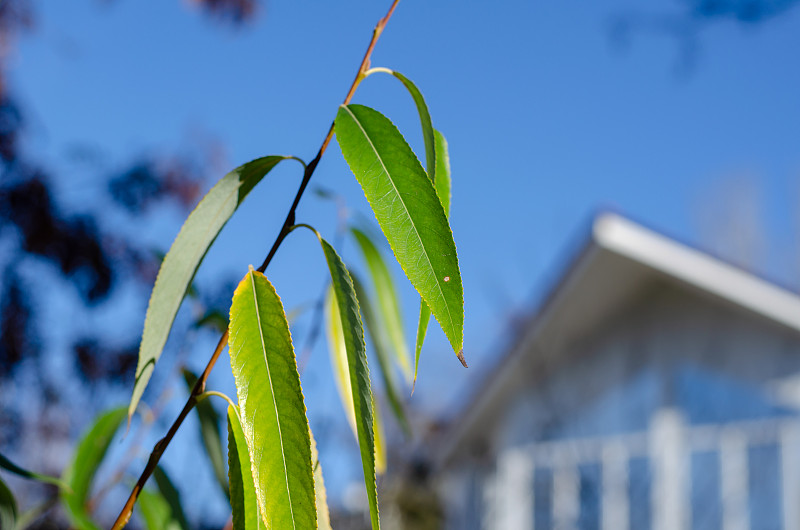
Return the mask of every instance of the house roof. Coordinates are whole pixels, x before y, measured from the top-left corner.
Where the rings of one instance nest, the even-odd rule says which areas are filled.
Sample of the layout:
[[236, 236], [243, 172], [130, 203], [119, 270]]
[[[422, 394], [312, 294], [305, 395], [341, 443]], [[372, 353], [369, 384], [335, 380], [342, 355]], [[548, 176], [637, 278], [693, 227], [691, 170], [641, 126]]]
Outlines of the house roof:
[[559, 348], [554, 346], [566, 337], [574, 337], [634, 297], [645, 286], [658, 279], [676, 283], [794, 331], [800, 333], [800, 296], [741, 269], [642, 226], [616, 214], [604, 213], [594, 218], [590, 236], [577, 256], [572, 261], [514, 345], [501, 357], [465, 406], [447, 429], [447, 435], [436, 451], [435, 460], [439, 465], [447, 465], [472, 433], [480, 432], [492, 416], [496, 404], [503, 399], [525, 371], [520, 368], [534, 350], [538, 360], [547, 361], [547, 356], [554, 356]]

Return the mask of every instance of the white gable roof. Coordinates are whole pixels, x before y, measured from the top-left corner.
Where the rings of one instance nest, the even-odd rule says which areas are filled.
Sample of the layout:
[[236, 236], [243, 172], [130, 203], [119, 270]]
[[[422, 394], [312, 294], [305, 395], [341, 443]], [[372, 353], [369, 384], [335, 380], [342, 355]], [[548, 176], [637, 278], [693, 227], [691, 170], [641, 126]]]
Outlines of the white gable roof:
[[605, 214], [596, 219], [593, 228], [593, 239], [598, 246], [656, 270], [743, 307], [796, 330], [800, 331], [800, 299], [797, 295], [742, 270], [645, 228], [617, 215]]
[[658, 279], [676, 283], [800, 333], [800, 296], [702, 252], [671, 239], [615, 214], [605, 213], [595, 218], [589, 239], [514, 345], [499, 361], [480, 387], [472, 391], [472, 399], [451, 424], [435, 458], [439, 464], [446, 464], [473, 432], [479, 432], [490, 419], [497, 403], [505, 397], [521, 374], [526, 372], [519, 368], [526, 356], [535, 355], [545, 361], [559, 350], [557, 346], [564, 338], [578, 335], [633, 297], [645, 286]]

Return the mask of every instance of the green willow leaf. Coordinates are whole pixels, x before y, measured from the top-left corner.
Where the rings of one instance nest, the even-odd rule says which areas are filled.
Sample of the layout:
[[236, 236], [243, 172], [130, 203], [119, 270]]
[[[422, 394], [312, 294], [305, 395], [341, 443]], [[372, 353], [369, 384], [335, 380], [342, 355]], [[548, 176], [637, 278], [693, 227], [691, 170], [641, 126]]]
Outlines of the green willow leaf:
[[327, 501], [327, 495], [324, 483], [321, 462], [320, 464], [316, 443], [312, 432], [309, 431], [310, 435], [312, 462], [314, 469], [314, 479], [316, 502], [318, 526], [318, 530], [331, 530], [329, 511]]
[[251, 458], [251, 467], [262, 519], [267, 528], [296, 529], [315, 528], [317, 523], [308, 424], [292, 342], [283, 306], [274, 288], [264, 275], [251, 268], [235, 291], [231, 308], [229, 334], [229, 348], [232, 369], [236, 384], [242, 428]]
[[[227, 474], [225, 468], [225, 459], [222, 446], [222, 441], [219, 427], [221, 418], [209, 399], [204, 399], [196, 404], [195, 409], [198, 415], [203, 444], [207, 455], [210, 461], [216, 478], [226, 497], [229, 495]], [[197, 376], [185, 367], [183, 371], [184, 380], [190, 393], [197, 381]]]
[[359, 105], [340, 106], [335, 123], [335, 130], [343, 155], [360, 184], [399, 263], [414, 286], [439, 322], [452, 347], [463, 364], [463, 292], [455, 245], [446, 215], [432, 183], [411, 149], [395, 126], [384, 116], [375, 110]]
[[347, 357], [348, 372], [351, 388], [351, 394], [354, 407], [354, 420], [356, 426], [372, 526], [373, 530], [380, 529], [375, 468], [375, 446], [373, 422], [372, 397], [369, 369], [367, 363], [363, 328], [361, 322], [358, 302], [350, 275], [342, 260], [330, 244], [320, 236], [318, 232], [308, 225], [298, 225], [312, 230], [320, 241], [332, 279], [332, 287], [340, 318]]
[[8, 529], [13, 530], [16, 526], [17, 516], [18, 510], [16, 501], [11, 491], [2, 479], [0, 479], [0, 529]]
[[182, 530], [183, 528], [177, 520], [173, 516], [172, 509], [167, 501], [160, 492], [148, 489], [144, 489], [140, 492], [137, 504], [143, 519], [147, 530]]
[[[340, 312], [333, 289], [331, 287], [326, 298], [326, 328], [335, 380], [342, 404], [354, 435], [358, 438], [353, 400], [351, 392], [351, 382], [349, 373], [346, 346], [346, 342], [341, 324]], [[382, 474], [385, 470], [386, 464], [385, 437], [383, 433], [383, 426], [377, 409], [374, 404], [374, 394], [372, 398], [373, 422], [373, 428], [375, 444], [375, 469], [377, 474]]]
[[82, 530], [89, 529], [93, 530], [98, 527], [91, 521], [86, 507], [94, 477], [102, 461], [115, 434], [126, 415], [125, 407], [120, 407], [109, 411], [102, 414], [82, 437], [73, 456], [73, 460], [65, 470], [62, 478], [72, 491], [62, 493], [62, 502], [73, 525]]
[[386, 450], [386, 437], [384, 431], [381, 415], [379, 408], [376, 404], [373, 396], [373, 425], [375, 440], [375, 466], [377, 475], [382, 475], [386, 470], [387, 461]]
[[230, 498], [232, 510], [232, 516], [233, 530], [257, 530], [265, 528], [259, 513], [258, 504], [247, 445], [236, 408], [229, 406], [227, 415], [228, 423], [228, 453], [230, 492]]
[[[447, 141], [440, 131], [434, 130], [435, 137], [436, 165], [436, 178], [434, 185], [446, 216], [449, 218], [451, 198], [451, 176], [449, 154]], [[422, 346], [425, 338], [430, 317], [430, 310], [425, 301], [421, 299], [417, 331], [415, 345], [415, 361], [412, 388], [412, 396], [414, 391], [418, 372], [419, 362]]]
[[409, 383], [412, 379], [411, 368], [409, 359], [410, 355], [406, 343], [399, 302], [389, 269], [375, 243], [368, 235], [357, 228], [353, 227], [351, 231], [361, 251], [367, 266], [378, 303], [380, 322], [388, 337], [397, 361]]
[[347, 351], [344, 334], [342, 330], [341, 319], [335, 293], [331, 285], [327, 293], [325, 306], [326, 330], [334, 379], [346, 417], [354, 435], [358, 441], [358, 433], [356, 424], [348, 362]]
[[267, 156], [249, 162], [235, 169], [223, 177], [205, 196], [187, 218], [162, 263], [151, 295], [145, 319], [133, 392], [128, 411], [129, 422], [149, 381], [157, 361], [160, 356], [181, 303], [203, 258], [221, 230], [254, 186], [281, 161], [292, 157], [278, 156]]
[[351, 275], [365, 326], [371, 339], [386, 394], [395, 417], [406, 435], [411, 437], [411, 429], [404, 408], [400, 399], [387, 351], [385, 334], [381, 327], [377, 325], [377, 319], [368, 295], [357, 275], [351, 273]]
[[451, 174], [448, 144], [442, 133], [438, 130], [434, 130], [436, 150], [436, 173], [437, 177], [434, 182], [437, 193], [444, 210], [446, 216], [450, 216], [451, 196]]
[[62, 489], [69, 489], [65, 482], [58, 478], [29, 471], [18, 466], [9, 460], [0, 453], [0, 468], [2, 468], [21, 477], [57, 486]]
[[154, 471], [153, 475], [155, 479], [159, 491], [165, 500], [169, 505], [172, 517], [178, 524], [181, 530], [188, 530], [189, 526], [181, 503], [180, 494], [167, 474], [161, 466], [157, 466]]
[[438, 169], [435, 163], [435, 135], [429, 111], [426, 103], [422, 94], [413, 82], [400, 73], [389, 69], [381, 68], [375, 68], [374, 71], [380, 71], [391, 74], [396, 78], [401, 81], [412, 97], [417, 108], [420, 119], [426, 155], [426, 166], [428, 175], [431, 181], [435, 181], [435, 176]]

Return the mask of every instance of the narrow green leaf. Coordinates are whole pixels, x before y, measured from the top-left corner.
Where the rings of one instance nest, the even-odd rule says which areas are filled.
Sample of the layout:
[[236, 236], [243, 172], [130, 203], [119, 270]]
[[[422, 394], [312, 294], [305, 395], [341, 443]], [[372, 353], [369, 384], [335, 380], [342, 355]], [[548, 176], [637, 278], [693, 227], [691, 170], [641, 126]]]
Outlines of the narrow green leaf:
[[420, 306], [417, 331], [415, 345], [415, 363], [411, 394], [413, 395], [415, 388], [418, 372], [420, 355], [427, 331], [431, 314], [430, 310], [424, 300], [420, 299]]
[[167, 474], [161, 466], [157, 466], [153, 474], [159, 491], [170, 507], [172, 518], [178, 523], [180, 530], [188, 530], [189, 526], [180, 500], [180, 494]]
[[[440, 131], [434, 130], [435, 139], [436, 163], [436, 178], [434, 185], [446, 216], [449, 218], [451, 198], [451, 176], [449, 154], [447, 141]], [[415, 345], [415, 360], [412, 390], [413, 395], [418, 373], [419, 360], [423, 343], [425, 338], [430, 317], [430, 309], [422, 298], [420, 301], [420, 308]]]
[[379, 68], [378, 71], [386, 71], [402, 82], [412, 97], [417, 108], [420, 119], [426, 155], [426, 164], [427, 172], [431, 181], [435, 181], [435, 175], [438, 170], [435, 163], [435, 137], [431, 119], [427, 105], [422, 94], [413, 82], [400, 73], [392, 70]]
[[442, 133], [438, 130], [434, 130], [436, 146], [436, 174], [435, 187], [446, 216], [449, 217], [450, 213], [451, 199], [451, 171], [448, 144]]
[[334, 379], [347, 420], [356, 439], [358, 438], [349, 369], [347, 351], [344, 334], [342, 330], [340, 313], [333, 286], [327, 292], [325, 305], [326, 331]]
[[16, 501], [11, 491], [2, 479], [0, 479], [0, 529], [7, 529], [14, 530], [16, 523], [18, 510]]
[[385, 116], [370, 108], [358, 105], [340, 106], [335, 123], [336, 134], [343, 154], [360, 184], [397, 259], [408, 277], [439, 322], [459, 358], [463, 360], [463, 292], [455, 245], [446, 215], [432, 183], [398, 130]]
[[213, 331], [221, 333], [227, 329], [228, 323], [228, 315], [217, 309], [212, 309], [205, 313], [204, 315], [194, 322], [193, 326], [196, 328], [204, 327]]
[[397, 361], [409, 383], [412, 377], [408, 349], [406, 343], [399, 302], [391, 275], [388, 267], [376, 245], [368, 235], [357, 228], [353, 227], [351, 231], [365, 259], [377, 300], [379, 312], [377, 313], [381, 318], [380, 322], [388, 337]]
[[317, 523], [310, 449], [309, 429], [292, 342], [282, 303], [274, 288], [264, 275], [251, 268], [235, 291], [231, 308], [229, 347], [232, 369], [236, 384], [242, 428], [249, 451], [254, 481], [262, 519], [267, 528], [296, 529], [315, 528]]
[[89, 529], [93, 530], [98, 527], [91, 521], [86, 506], [94, 477], [106, 453], [115, 433], [126, 416], [126, 412], [124, 406], [109, 411], [102, 414], [82, 437], [73, 456], [73, 460], [65, 470], [62, 478], [72, 491], [62, 493], [62, 502], [73, 525], [82, 530]]
[[228, 421], [228, 461], [233, 530], [257, 530], [265, 528], [259, 514], [258, 504], [247, 445], [236, 408], [229, 406], [227, 415]]
[[[225, 462], [219, 425], [221, 419], [210, 399], [205, 399], [196, 404], [195, 409], [197, 411], [204, 448], [212, 466], [216, 478], [226, 497], [228, 496], [228, 479], [225, 467]], [[193, 389], [197, 381], [197, 376], [185, 367], [182, 372], [189, 392]]]
[[375, 466], [377, 475], [382, 475], [386, 470], [387, 461], [386, 450], [386, 437], [384, 431], [380, 410], [376, 404], [373, 394], [373, 425], [375, 440]]
[[322, 467], [320, 462], [316, 444], [313, 434], [313, 432], [309, 431], [311, 444], [312, 463], [314, 467], [314, 479], [316, 500], [318, 527], [319, 530], [331, 530], [329, 511], [327, 501], [327, 496], [323, 478]]
[[[341, 401], [352, 430], [358, 441], [358, 436], [355, 417], [355, 412], [351, 388], [352, 388], [347, 359], [346, 342], [342, 328], [339, 308], [333, 288], [328, 291], [326, 299], [326, 327], [332, 364], [336, 385], [339, 392]], [[384, 442], [383, 427], [372, 395], [373, 427], [375, 445], [375, 472], [380, 475], [385, 471], [386, 463]]]
[[357, 432], [372, 526], [373, 530], [380, 529], [375, 468], [375, 445], [373, 424], [372, 396], [369, 369], [367, 363], [364, 336], [357, 299], [350, 274], [343, 262], [331, 245], [325, 240], [311, 227], [302, 225], [314, 231], [321, 244], [332, 279], [332, 287], [339, 313], [347, 356], [352, 399], [354, 406], [354, 418]]
[[167, 501], [160, 492], [148, 489], [144, 489], [140, 492], [137, 504], [143, 519], [147, 530], [182, 530], [183, 528], [173, 515], [172, 509]]
[[[34, 522], [41, 517], [55, 505], [58, 501], [58, 497], [54, 496], [47, 499], [18, 514], [16, 521], [16, 529], [18, 530], [30, 528]], [[0, 528], [4, 528], [1, 525]]]
[[367, 293], [357, 276], [351, 272], [352, 278], [364, 323], [371, 339], [386, 394], [395, 417], [406, 435], [411, 437], [411, 429], [404, 408], [400, 399], [387, 351], [385, 334], [382, 328], [378, 325], [374, 310]]
[[58, 478], [29, 471], [18, 466], [1, 454], [0, 455], [0, 468], [6, 469], [8, 471], [24, 478], [30, 479], [45, 483], [51, 484], [57, 486], [62, 489], [69, 489], [65, 482]]
[[150, 299], [145, 320], [132, 396], [128, 411], [129, 422], [151, 376], [155, 365], [160, 356], [181, 303], [203, 258], [221, 230], [247, 195], [262, 178], [281, 161], [291, 157], [277, 156], [267, 156], [249, 162], [235, 169], [223, 177], [205, 196], [186, 220], [161, 265]]

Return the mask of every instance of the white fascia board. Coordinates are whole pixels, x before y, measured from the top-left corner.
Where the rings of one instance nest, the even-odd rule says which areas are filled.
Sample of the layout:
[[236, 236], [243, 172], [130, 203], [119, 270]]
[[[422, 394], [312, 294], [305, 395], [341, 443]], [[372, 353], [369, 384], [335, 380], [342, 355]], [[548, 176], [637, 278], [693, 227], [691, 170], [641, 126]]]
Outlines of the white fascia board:
[[595, 221], [593, 229], [595, 242], [601, 247], [624, 256], [680, 280], [800, 332], [800, 297], [788, 291], [735, 267], [634, 223], [614, 214], [604, 214]]

